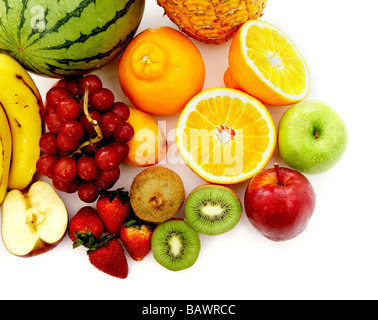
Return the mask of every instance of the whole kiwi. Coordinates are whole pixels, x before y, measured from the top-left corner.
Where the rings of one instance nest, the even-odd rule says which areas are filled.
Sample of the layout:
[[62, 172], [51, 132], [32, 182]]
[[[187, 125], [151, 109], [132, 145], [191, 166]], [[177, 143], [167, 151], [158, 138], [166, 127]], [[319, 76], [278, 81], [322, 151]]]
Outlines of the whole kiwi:
[[170, 219], [178, 213], [182, 206], [185, 200], [185, 191], [183, 183], [178, 174], [172, 170], [161, 166], [154, 166], [143, 170], [135, 177], [130, 188], [130, 204], [136, 216], [142, 220], [153, 223], [161, 223]]

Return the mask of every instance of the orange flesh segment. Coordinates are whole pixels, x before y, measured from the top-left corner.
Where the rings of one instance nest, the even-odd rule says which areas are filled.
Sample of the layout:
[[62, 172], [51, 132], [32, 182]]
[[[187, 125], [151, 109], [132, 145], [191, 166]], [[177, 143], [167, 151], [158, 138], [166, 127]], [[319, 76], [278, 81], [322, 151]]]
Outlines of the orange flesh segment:
[[[185, 124], [183, 139], [183, 146], [192, 156], [197, 165], [202, 167], [203, 170], [210, 173], [215, 176], [235, 176], [245, 173], [250, 172], [260, 164], [262, 160], [262, 154], [268, 149], [271, 142], [269, 136], [269, 131], [266, 120], [262, 118], [260, 112], [250, 103], [246, 104], [239, 99], [226, 96], [218, 96], [214, 98], [203, 99], [197, 104], [196, 109], [189, 114]], [[225, 139], [223, 143], [218, 139], [220, 129], [223, 133], [220, 137]]]
[[[302, 95], [303, 89], [307, 87], [305, 67], [292, 46], [288, 44], [287, 40], [279, 33], [274, 30], [266, 28], [261, 33], [261, 27], [253, 24], [248, 30], [246, 38], [246, 43], [248, 57], [252, 60], [254, 64], [267, 80], [271, 82], [276, 87], [281, 89], [285, 93], [293, 95]], [[264, 36], [260, 37], [263, 32]]]

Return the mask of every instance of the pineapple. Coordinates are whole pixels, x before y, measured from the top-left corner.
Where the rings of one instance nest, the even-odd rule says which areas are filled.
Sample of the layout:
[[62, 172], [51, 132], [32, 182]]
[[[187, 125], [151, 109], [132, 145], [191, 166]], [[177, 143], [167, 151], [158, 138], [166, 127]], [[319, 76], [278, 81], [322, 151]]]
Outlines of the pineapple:
[[200, 41], [217, 44], [227, 41], [232, 37], [240, 26], [249, 19], [256, 19], [262, 16], [264, 10], [268, 0], [157, 0], [157, 3], [165, 9], [165, 14], [184, 32], [188, 35]]

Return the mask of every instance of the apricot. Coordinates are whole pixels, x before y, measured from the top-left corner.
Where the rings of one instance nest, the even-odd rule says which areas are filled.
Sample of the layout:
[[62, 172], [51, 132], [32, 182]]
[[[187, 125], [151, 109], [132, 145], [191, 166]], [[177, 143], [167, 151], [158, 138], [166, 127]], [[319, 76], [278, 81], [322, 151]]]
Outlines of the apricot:
[[167, 141], [164, 133], [155, 119], [145, 112], [134, 107], [130, 107], [130, 115], [128, 122], [134, 127], [134, 137], [128, 142], [129, 148], [129, 153], [125, 160], [124, 160], [127, 164], [138, 167], [147, 167], [158, 163], [165, 157], [167, 150]]

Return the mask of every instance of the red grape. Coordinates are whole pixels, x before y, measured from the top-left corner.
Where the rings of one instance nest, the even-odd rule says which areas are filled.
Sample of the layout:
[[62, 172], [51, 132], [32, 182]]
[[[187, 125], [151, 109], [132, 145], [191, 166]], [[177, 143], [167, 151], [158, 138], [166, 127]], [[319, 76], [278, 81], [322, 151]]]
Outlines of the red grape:
[[88, 145], [86, 146], [82, 149], [83, 153], [84, 154], [89, 156], [94, 157], [96, 148], [94, 147], [96, 146]]
[[74, 191], [77, 187], [78, 189], [78, 180], [66, 181], [63, 180], [56, 176], [54, 176], [52, 180], [53, 186], [58, 190], [63, 192], [72, 193], [76, 191]]
[[74, 96], [80, 94], [80, 81], [75, 79], [73, 79], [65, 82], [65, 88], [70, 92], [71, 96]]
[[98, 89], [102, 88], [102, 83], [101, 79], [98, 76], [94, 75], [85, 75], [80, 81], [80, 89], [81, 93], [84, 93], [86, 88], [86, 84], [87, 84], [90, 86], [88, 87], [89, 93], [93, 92]]
[[113, 187], [115, 183], [113, 182], [107, 182], [102, 180], [97, 177], [94, 181], [95, 186], [101, 190], [107, 190]]
[[50, 132], [47, 132], [42, 135], [39, 141], [39, 146], [42, 152], [48, 154], [58, 154], [59, 150], [57, 143], [57, 135]]
[[51, 133], [57, 134], [59, 133], [64, 122], [58, 115], [56, 112], [51, 112], [46, 115], [45, 122], [48, 129]]
[[59, 150], [58, 156], [60, 157], [58, 158], [61, 158], [66, 156], [70, 156], [72, 153], [72, 151], [67, 151]]
[[116, 183], [118, 180], [120, 176], [120, 168], [119, 166], [114, 169], [105, 171], [106, 170], [101, 170], [98, 176], [99, 179], [105, 182], [111, 182]]
[[55, 87], [63, 87], [64, 89], [66, 82], [64, 79], [60, 79], [55, 85]]
[[99, 123], [100, 127], [105, 138], [111, 137], [114, 134], [120, 129], [122, 124], [120, 119], [115, 113], [107, 112], [101, 116]]
[[47, 103], [46, 102], [45, 109], [46, 115], [52, 112], [56, 112], [56, 107], [57, 106], [53, 107]]
[[107, 145], [112, 148], [118, 152], [120, 156], [121, 160], [121, 161], [125, 159], [128, 156], [129, 152], [129, 147], [127, 143], [112, 142]]
[[97, 166], [102, 170], [112, 170], [116, 168], [120, 164], [121, 160], [121, 158], [117, 151], [112, 148], [108, 146], [106, 146], [101, 148], [96, 152], [95, 159]]
[[91, 107], [98, 111], [103, 112], [108, 110], [113, 106], [114, 100], [115, 98], [113, 92], [106, 88], [100, 88], [102, 89], [98, 89], [90, 94], [89, 99]]
[[111, 112], [117, 114], [120, 119], [124, 122], [127, 121], [130, 115], [130, 111], [129, 106], [122, 102], [118, 102], [114, 103], [110, 111]]
[[38, 160], [36, 164], [36, 168], [38, 172], [42, 175], [47, 177], [51, 179], [54, 177], [54, 169], [56, 164], [59, 159], [58, 156], [51, 154], [46, 154], [41, 156]]
[[97, 176], [99, 171], [94, 159], [95, 158], [93, 158], [89, 156], [83, 156], [78, 160], [77, 165], [77, 171], [80, 178], [84, 180], [94, 180]]
[[57, 137], [57, 144], [60, 150], [66, 152], [72, 152], [76, 150], [79, 146], [79, 141], [71, 141], [66, 139], [62, 134], [63, 133], [59, 133]]
[[60, 100], [71, 97], [70, 96], [70, 92], [64, 88], [59, 86], [58, 87], [54, 87], [49, 90], [46, 95], [46, 101], [48, 104], [50, 106], [55, 109], [56, 109], [57, 104]]
[[77, 120], [80, 115], [80, 107], [78, 103], [75, 99], [71, 98], [64, 98], [57, 103], [57, 113], [61, 119], [65, 121], [70, 120]]
[[134, 134], [134, 129], [128, 122], [124, 122], [120, 127], [113, 135], [114, 140], [118, 142], [125, 142], [129, 141], [133, 138]]
[[78, 189], [78, 195], [80, 199], [84, 202], [89, 203], [93, 202], [97, 199], [99, 195], [99, 191], [96, 185], [91, 181], [82, 181], [79, 186]]
[[76, 162], [73, 158], [69, 157], [66, 156], [59, 159], [55, 166], [54, 171], [56, 177], [64, 181], [72, 181], [76, 178], [77, 172], [77, 167]]
[[74, 179], [76, 180], [70, 181], [71, 183], [70, 187], [68, 184], [66, 191], [64, 192], [69, 193], [76, 193], [74, 192], [78, 191], [79, 184], [79, 180], [78, 179]]
[[84, 129], [81, 123], [75, 120], [69, 120], [63, 123], [60, 134], [63, 135], [64, 138], [69, 141], [80, 141], [84, 134]]

